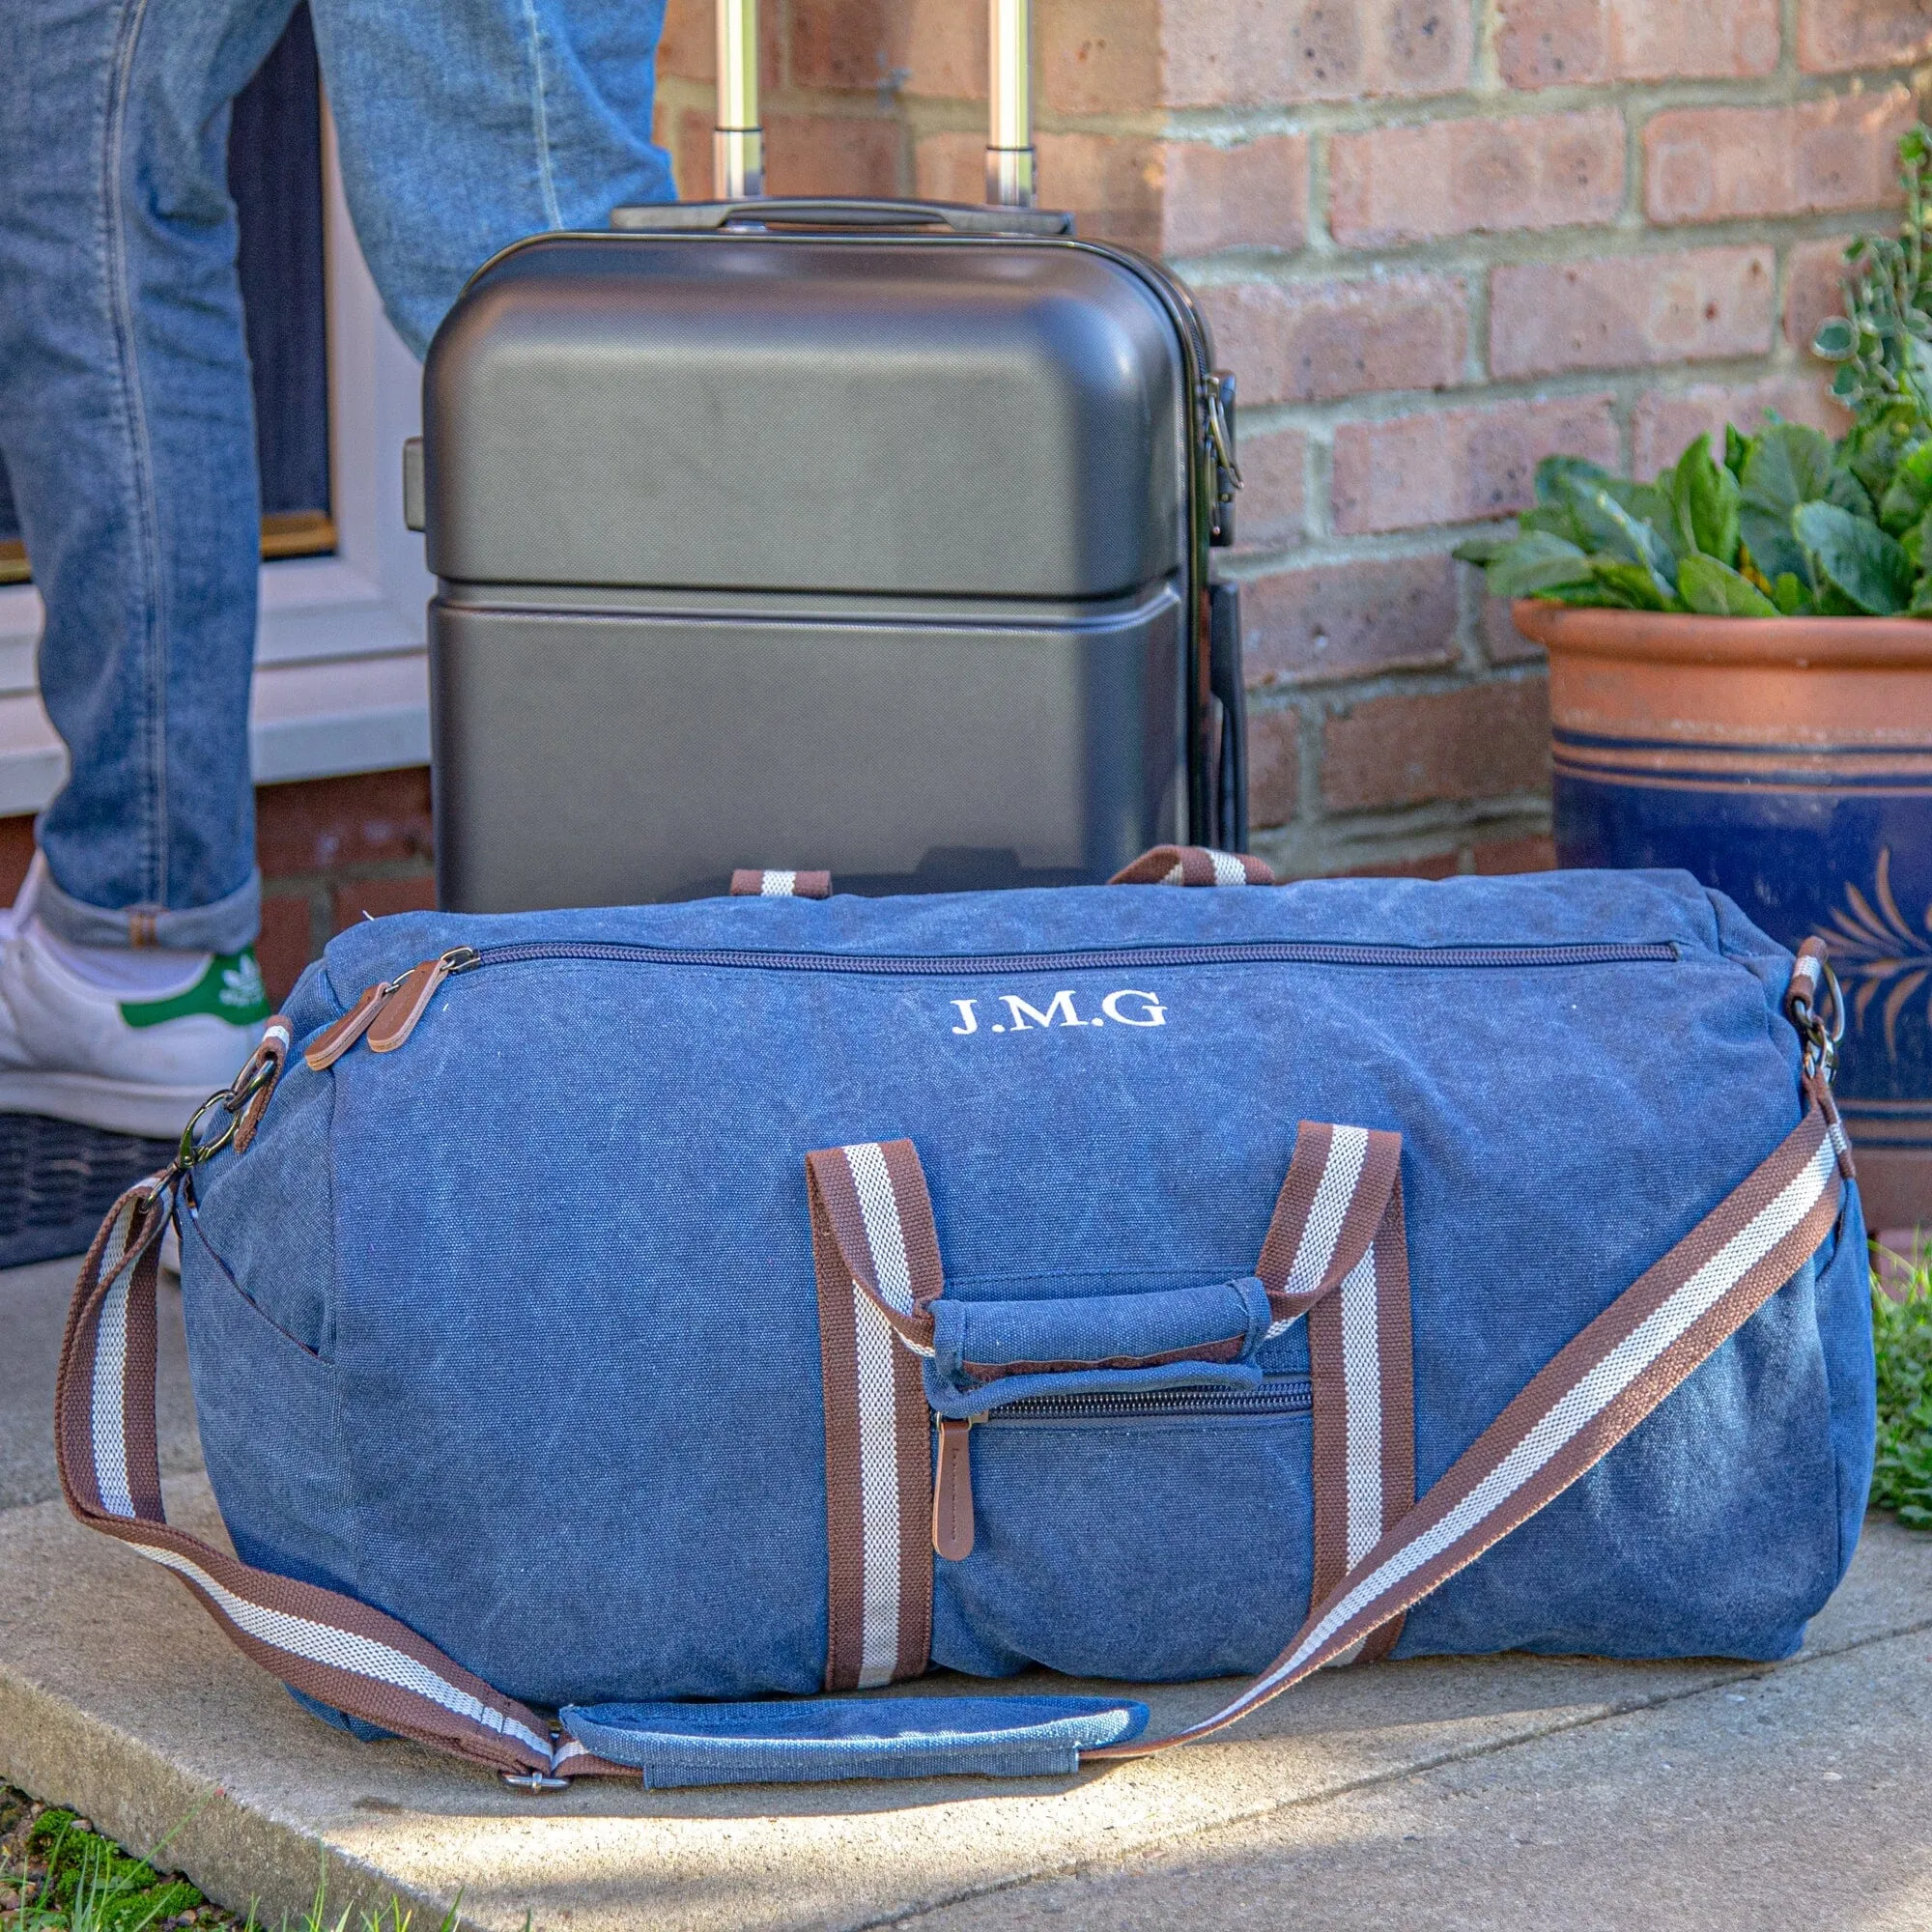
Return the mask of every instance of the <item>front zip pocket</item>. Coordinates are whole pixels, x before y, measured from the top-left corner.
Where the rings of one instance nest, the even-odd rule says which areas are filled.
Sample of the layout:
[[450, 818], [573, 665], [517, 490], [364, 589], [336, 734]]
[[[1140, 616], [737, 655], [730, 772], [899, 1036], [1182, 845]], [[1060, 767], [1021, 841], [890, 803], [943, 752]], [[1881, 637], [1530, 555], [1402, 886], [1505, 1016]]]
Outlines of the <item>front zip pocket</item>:
[[1022, 1398], [981, 1416], [935, 1418], [937, 1438], [933, 1506], [933, 1546], [940, 1558], [958, 1562], [970, 1553], [975, 1541], [975, 1512], [971, 1467], [971, 1431], [976, 1427], [1054, 1427], [1261, 1419], [1312, 1412], [1312, 1382], [1307, 1375], [1266, 1376], [1259, 1388], [1166, 1388]]
[[590, 961], [645, 966], [883, 977], [951, 978], [1146, 968], [1278, 964], [1367, 969], [1500, 971], [1632, 964], [1674, 964], [1681, 955], [1676, 942], [1588, 942], [1514, 945], [1406, 946], [1350, 942], [1262, 940], [976, 954], [876, 954], [752, 949], [666, 947], [627, 942], [526, 942], [480, 948], [459, 945], [367, 991], [346, 1016], [325, 1031], [329, 1049], [325, 1057], [311, 1049], [310, 1065], [321, 1070], [367, 1037], [374, 1051], [390, 1052], [403, 1046], [444, 980], [481, 968], [550, 961]]

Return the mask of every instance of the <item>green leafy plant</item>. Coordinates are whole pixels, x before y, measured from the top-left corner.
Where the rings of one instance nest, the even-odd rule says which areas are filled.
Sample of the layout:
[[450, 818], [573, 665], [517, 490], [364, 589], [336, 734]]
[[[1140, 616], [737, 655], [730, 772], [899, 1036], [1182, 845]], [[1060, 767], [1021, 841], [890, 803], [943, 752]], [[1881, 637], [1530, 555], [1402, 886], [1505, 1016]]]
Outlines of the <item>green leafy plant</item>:
[[1626, 482], [1574, 457], [1551, 457], [1537, 469], [1535, 506], [1520, 518], [1516, 534], [1466, 542], [1455, 554], [1485, 568], [1491, 592], [1504, 597], [1535, 596], [1568, 604], [1760, 617], [1807, 614], [1932, 616], [1932, 129], [1918, 126], [1902, 136], [1897, 153], [1908, 206], [1898, 238], [1860, 238], [1846, 249], [1845, 313], [1820, 327], [1813, 352], [1836, 365], [1832, 391], [1854, 412], [1851, 429], [1835, 442], [1815, 429], [1775, 419], [1756, 439], [1728, 428], [1720, 453], [1702, 436], [1652, 484]]
[[1729, 430], [1721, 461], [1702, 435], [1651, 484], [1628, 482], [1577, 458], [1547, 458], [1535, 473], [1536, 505], [1519, 518], [1516, 535], [1477, 539], [1457, 549], [1459, 558], [1484, 566], [1490, 591], [1503, 597], [1536, 596], [1563, 603], [1734, 616], [1932, 614], [1932, 554], [1925, 538], [1932, 509], [1932, 439], [1918, 445], [1898, 465], [1877, 502], [1837, 445], [1817, 429], [1776, 421], [1753, 439]]
[[1916, 1263], [1903, 1285], [1903, 1300], [1874, 1290], [1873, 1317], [1878, 1396], [1878, 1449], [1871, 1497], [1874, 1506], [1895, 1511], [1901, 1522], [1914, 1529], [1932, 1530], [1932, 1255], [1923, 1252], [1908, 1260]]
[[1919, 125], [1901, 137], [1897, 152], [1907, 209], [1897, 239], [1860, 237], [1846, 248], [1845, 314], [1826, 320], [1814, 337], [1814, 353], [1836, 365], [1832, 392], [1855, 412], [1852, 453], [1861, 470], [1872, 466], [1889, 472], [1898, 460], [1900, 448], [1921, 442], [1932, 407], [1932, 263], [1925, 246], [1928, 220], [1932, 220], [1932, 130]]

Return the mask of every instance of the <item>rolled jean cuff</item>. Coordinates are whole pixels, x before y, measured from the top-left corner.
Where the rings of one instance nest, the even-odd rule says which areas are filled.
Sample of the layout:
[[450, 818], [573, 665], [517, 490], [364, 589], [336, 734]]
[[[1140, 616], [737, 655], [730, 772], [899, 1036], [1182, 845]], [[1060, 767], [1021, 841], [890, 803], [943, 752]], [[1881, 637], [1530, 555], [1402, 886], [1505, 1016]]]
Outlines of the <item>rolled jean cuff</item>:
[[221, 899], [204, 906], [180, 909], [136, 907], [115, 910], [90, 905], [64, 893], [46, 869], [33, 902], [34, 912], [50, 931], [71, 944], [95, 947], [148, 948], [233, 954], [252, 945], [259, 933], [262, 896], [260, 870], [254, 870], [241, 888]]

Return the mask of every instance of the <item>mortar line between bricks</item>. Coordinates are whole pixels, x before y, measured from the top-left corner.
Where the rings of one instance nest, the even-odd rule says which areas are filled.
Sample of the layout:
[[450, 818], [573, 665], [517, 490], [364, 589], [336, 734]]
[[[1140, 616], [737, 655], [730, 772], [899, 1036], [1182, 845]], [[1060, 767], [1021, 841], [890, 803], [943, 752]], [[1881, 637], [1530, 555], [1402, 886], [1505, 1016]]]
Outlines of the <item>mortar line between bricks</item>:
[[1890, 231], [1898, 211], [1892, 203], [1708, 221], [1644, 222], [1634, 228], [1606, 223], [1575, 222], [1542, 228], [1472, 229], [1413, 242], [1349, 248], [1339, 243], [1311, 262], [1308, 249], [1232, 248], [1174, 257], [1173, 271], [1198, 289], [1261, 285], [1292, 290], [1304, 284], [1428, 272], [1445, 275], [1501, 267], [1550, 266], [1600, 259], [1634, 260], [1744, 248], [1769, 248], [1810, 241], [1847, 241], [1875, 221]]
[[1376, 838], [1344, 836], [1357, 830], [1351, 818], [1320, 818], [1280, 827], [1256, 827], [1251, 848], [1283, 877], [1313, 879], [1391, 871], [1452, 857], [1458, 860], [1466, 851], [1473, 868], [1476, 854], [1485, 847], [1550, 838], [1551, 823], [1548, 807], [1527, 814], [1518, 810], [1490, 811], [1467, 807], [1424, 817], [1418, 812], [1397, 830]]
[[1272, 865], [1276, 859], [1296, 878], [1327, 877], [1383, 864], [1408, 864], [1443, 855], [1466, 841], [1476, 845], [1550, 836], [1550, 817], [1548, 806], [1517, 794], [1495, 800], [1432, 801], [1410, 808], [1324, 809], [1321, 815], [1281, 827], [1255, 828], [1256, 850]]
[[[1790, 64], [1788, 46], [1778, 68], [1764, 75], [1707, 75], [1606, 80], [1555, 87], [1488, 90], [1480, 73], [1439, 93], [1301, 101], [1290, 104], [1152, 106], [1127, 111], [1078, 113], [1037, 103], [1036, 128], [1044, 133], [1204, 141], [1229, 148], [1267, 134], [1376, 131], [1462, 120], [1525, 120], [1612, 108], [1633, 118], [1637, 130], [1653, 115], [1677, 109], [1776, 108], [1837, 99], [1864, 99], [1894, 86], [1913, 91], [1922, 64], [1899, 61], [1820, 73], [1804, 73]], [[882, 103], [876, 87], [813, 89], [787, 82], [766, 90], [765, 105], [775, 115], [809, 120], [903, 120], [919, 135], [978, 130], [983, 127], [984, 98], [908, 93]], [[713, 90], [705, 83], [668, 75], [659, 85], [659, 99], [669, 122], [690, 109], [709, 108]]]
[[1766, 358], [1726, 358], [1659, 370], [1662, 381], [1651, 381], [1645, 369], [1623, 369], [1572, 372], [1547, 377], [1509, 378], [1472, 386], [1439, 390], [1368, 391], [1356, 396], [1316, 402], [1262, 404], [1241, 408], [1240, 428], [1245, 435], [1293, 429], [1315, 432], [1472, 411], [1513, 404], [1553, 404], [1593, 401], [1611, 391], [1633, 391], [1622, 398], [1633, 403], [1651, 397], [1668, 399], [1704, 387], [1733, 387], [1780, 374], [1810, 373], [1805, 363], [1778, 365]]
[[1183, 1844], [1230, 1827], [1294, 1810], [1311, 1808], [1358, 1792], [1387, 1786], [1450, 1766], [1499, 1755], [1524, 1745], [1579, 1732], [1619, 1718], [1642, 1714], [1719, 1691], [1738, 1682], [1762, 1681], [1824, 1660], [1851, 1655], [1876, 1644], [1918, 1635], [1932, 1629], [1932, 1617], [1871, 1634], [1828, 1651], [1807, 1652], [1774, 1664], [1746, 1663], [1693, 1687], [1623, 1701], [1525, 1730], [1513, 1737], [1450, 1748], [1409, 1765], [1338, 1781], [1328, 1788], [1275, 1802], [1262, 1802], [1210, 1823], [1152, 1832], [1127, 1845], [1109, 1846], [1104, 1857], [1066, 1862], [959, 1891], [889, 1916], [838, 1921], [841, 1932], [883, 1932], [883, 1928], [908, 1925], [949, 1907], [1093, 1869], [1122, 1867], [1132, 1858], [1163, 1846]]
[[[1609, 108], [1644, 119], [1677, 109], [1790, 107], [1836, 99], [1863, 99], [1893, 86], [1911, 89], [1920, 64], [1900, 62], [1814, 73], [1774, 71], [1752, 76], [1701, 75], [1604, 81], [1484, 92], [1475, 78], [1435, 93], [1312, 99], [1276, 104], [1180, 104], [1098, 112], [1068, 111], [1037, 100], [1034, 123], [1037, 132], [1200, 140], [1232, 147], [1262, 135], [1305, 132], [1371, 132], [1462, 121], [1536, 120]], [[791, 86], [767, 90], [763, 103], [773, 112], [807, 119], [891, 119], [894, 108], [881, 109], [875, 88], [813, 89]], [[904, 110], [929, 122], [928, 131], [976, 131], [983, 127], [984, 98], [903, 92]], [[712, 96], [704, 83], [684, 83], [693, 93], [677, 104], [708, 106]]]
[[1517, 792], [1487, 799], [1429, 800], [1413, 807], [1373, 807], [1325, 810], [1320, 820], [1257, 829], [1257, 836], [1268, 836], [1280, 850], [1293, 845], [1297, 835], [1320, 831], [1324, 851], [1331, 858], [1408, 847], [1411, 858], [1440, 851], [1459, 838], [1469, 837], [1483, 842], [1502, 836], [1497, 827], [1524, 827], [1528, 837], [1548, 829], [1549, 806], [1542, 795]]
[[1745, 356], [1730, 355], [1695, 362], [1567, 371], [1545, 376], [1510, 377], [1456, 387], [1367, 390], [1342, 397], [1240, 404], [1239, 426], [1243, 433], [1263, 434], [1287, 429], [1325, 431], [1359, 423], [1378, 423], [1410, 415], [1484, 410], [1489, 405], [1561, 403], [1593, 400], [1607, 389], [1627, 392], [1626, 401], [1678, 397], [1701, 388], [1737, 386], [1780, 374], [1824, 375], [1825, 365], [1794, 351], [1787, 361], [1774, 352]]
[[1496, 50], [1496, 39], [1500, 23], [1498, 8], [1486, 0], [1470, 0], [1472, 14], [1471, 55], [1468, 89], [1471, 95], [1491, 102], [1506, 98], [1511, 91], [1502, 82]]

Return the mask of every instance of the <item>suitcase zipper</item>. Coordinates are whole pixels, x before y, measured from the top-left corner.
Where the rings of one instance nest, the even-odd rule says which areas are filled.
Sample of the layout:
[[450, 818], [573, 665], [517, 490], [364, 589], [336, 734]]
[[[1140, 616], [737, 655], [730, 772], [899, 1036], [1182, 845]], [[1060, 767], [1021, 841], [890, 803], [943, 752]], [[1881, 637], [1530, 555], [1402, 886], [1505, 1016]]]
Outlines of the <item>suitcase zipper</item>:
[[1262, 1418], [1310, 1413], [1312, 1409], [1312, 1383], [1305, 1374], [1266, 1377], [1259, 1388], [1216, 1388], [1187, 1387], [1022, 1398], [986, 1413], [965, 1417], [935, 1417], [937, 1441], [933, 1492], [932, 1538], [935, 1553], [948, 1561], [962, 1561], [973, 1549], [976, 1532], [970, 1454], [970, 1435], [974, 1425], [1037, 1426], [1141, 1421]]
[[1123, 947], [985, 954], [869, 954], [755, 949], [667, 947], [626, 942], [564, 941], [451, 948], [388, 982], [367, 989], [346, 1015], [328, 1027], [305, 1059], [322, 1071], [366, 1037], [373, 1052], [392, 1053], [406, 1042], [445, 979], [482, 967], [557, 960], [879, 977], [934, 977], [1251, 964], [1299, 964], [1367, 969], [1497, 970], [1675, 962], [1680, 955], [1676, 942], [1592, 942], [1527, 945], [1391, 946], [1350, 942], [1256, 941]]

